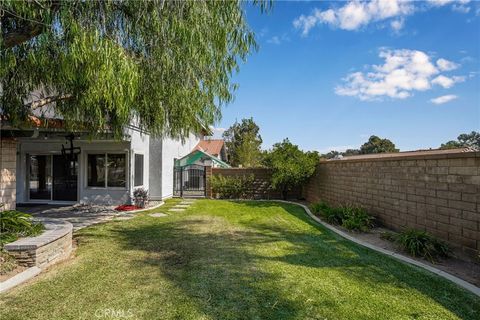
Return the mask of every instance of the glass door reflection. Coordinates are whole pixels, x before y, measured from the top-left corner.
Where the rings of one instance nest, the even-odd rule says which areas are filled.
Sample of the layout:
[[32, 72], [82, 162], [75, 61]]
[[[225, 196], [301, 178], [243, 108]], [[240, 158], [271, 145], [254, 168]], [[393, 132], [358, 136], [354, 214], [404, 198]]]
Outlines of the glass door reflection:
[[41, 200], [51, 200], [52, 194], [52, 157], [49, 155], [29, 155], [29, 195], [30, 199]]

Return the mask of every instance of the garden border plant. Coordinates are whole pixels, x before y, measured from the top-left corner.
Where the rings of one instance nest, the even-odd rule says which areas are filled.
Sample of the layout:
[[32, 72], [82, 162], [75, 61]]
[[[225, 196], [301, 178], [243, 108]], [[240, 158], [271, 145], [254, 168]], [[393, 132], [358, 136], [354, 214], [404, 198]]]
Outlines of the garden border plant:
[[18, 238], [23, 237], [36, 236], [42, 233], [45, 229], [42, 223], [33, 221], [32, 215], [15, 210], [6, 210], [4, 211], [0, 211], [0, 274], [2, 275], [14, 270], [17, 266], [16, 259], [9, 253], [3, 249], [5, 244], [16, 241]]
[[19, 238], [22, 237], [36, 236], [40, 234], [44, 231], [44, 227], [42, 223], [34, 221], [32, 215], [15, 210], [6, 210], [0, 212], [0, 248], [3, 248], [4, 244], [15, 241]]
[[433, 263], [441, 257], [446, 258], [451, 256], [451, 250], [447, 243], [436, 238], [432, 235], [425, 231], [409, 228], [398, 233], [390, 232], [386, 232], [381, 235], [381, 238], [395, 243], [405, 252], [414, 257], [421, 257]]
[[337, 207], [331, 207], [324, 202], [311, 204], [310, 208], [313, 213], [319, 215], [327, 222], [335, 225], [339, 225], [349, 230], [355, 231], [366, 232], [375, 226], [375, 218], [367, 213], [367, 212], [364, 208], [352, 205], [345, 205]]

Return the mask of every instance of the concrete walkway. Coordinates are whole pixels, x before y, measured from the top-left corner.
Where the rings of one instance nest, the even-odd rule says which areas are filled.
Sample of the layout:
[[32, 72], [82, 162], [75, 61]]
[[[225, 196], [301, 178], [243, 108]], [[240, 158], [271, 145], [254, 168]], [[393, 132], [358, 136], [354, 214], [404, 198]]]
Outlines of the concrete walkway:
[[51, 205], [42, 205], [27, 207], [19, 207], [17, 209], [23, 212], [31, 214], [35, 217], [55, 218], [67, 221], [72, 223], [74, 232], [75, 231], [88, 226], [114, 219], [130, 219], [134, 217], [134, 214], [116, 211], [113, 206], [88, 205], [76, 204], [71, 206]]

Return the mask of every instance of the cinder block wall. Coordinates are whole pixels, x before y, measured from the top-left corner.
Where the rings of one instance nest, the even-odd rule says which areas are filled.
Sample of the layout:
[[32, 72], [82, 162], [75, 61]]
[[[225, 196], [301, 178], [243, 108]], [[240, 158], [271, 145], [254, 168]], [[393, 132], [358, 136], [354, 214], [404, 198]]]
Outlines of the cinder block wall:
[[408, 227], [425, 230], [448, 242], [470, 256], [478, 256], [480, 249], [480, 152], [459, 153], [451, 154], [362, 159], [323, 161], [318, 166], [315, 174], [304, 188], [304, 195], [309, 202], [324, 201], [331, 205], [354, 204], [365, 208], [387, 226], [396, 230]]
[[4, 210], [15, 209], [16, 197], [16, 142], [10, 139], [0, 138], [0, 203], [4, 203], [4, 207], [0, 209], [0, 210]]

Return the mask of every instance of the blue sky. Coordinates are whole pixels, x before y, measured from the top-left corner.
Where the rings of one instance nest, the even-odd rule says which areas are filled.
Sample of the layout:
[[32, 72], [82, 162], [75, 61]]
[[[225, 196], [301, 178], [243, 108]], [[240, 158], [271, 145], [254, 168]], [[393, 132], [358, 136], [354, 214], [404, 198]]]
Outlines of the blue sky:
[[223, 109], [223, 119], [217, 126], [217, 135], [237, 119], [253, 117], [260, 127], [265, 149], [286, 137], [304, 149], [323, 151], [357, 148], [373, 134], [391, 139], [401, 151], [437, 147], [443, 142], [454, 139], [461, 133], [480, 130], [480, 2], [439, 0], [424, 2], [399, 2], [388, 0], [371, 2], [356, 1], [336, 2], [276, 2], [272, 11], [262, 15], [257, 8], [247, 7], [247, 19], [257, 36], [260, 50], [250, 56], [234, 79], [239, 85], [235, 101]]

